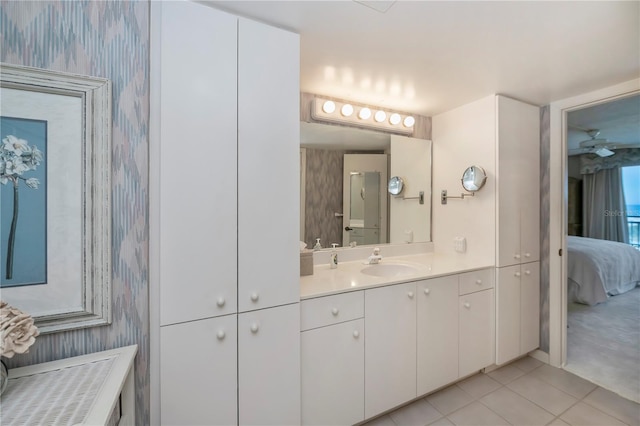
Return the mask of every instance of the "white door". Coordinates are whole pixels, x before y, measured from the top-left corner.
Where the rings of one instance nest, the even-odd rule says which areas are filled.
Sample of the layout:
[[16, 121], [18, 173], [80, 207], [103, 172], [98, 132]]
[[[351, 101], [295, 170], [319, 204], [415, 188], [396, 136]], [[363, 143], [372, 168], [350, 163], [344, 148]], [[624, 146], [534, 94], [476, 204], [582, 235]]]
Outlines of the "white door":
[[239, 423], [243, 425], [294, 425], [300, 423], [300, 314], [299, 303], [279, 307], [248, 312], [238, 315], [238, 345]]
[[236, 176], [237, 143], [236, 134], [237, 18], [203, 5], [186, 2], [163, 2], [162, 9], [160, 54], [161, 58], [160, 91], [163, 98], [160, 107], [160, 156], [158, 189], [159, 193], [159, 237], [160, 323], [166, 325], [232, 313], [236, 311], [237, 265], [237, 195]]
[[520, 355], [520, 327], [521, 309], [520, 305], [521, 299], [521, 266], [519, 265], [502, 268], [497, 268], [496, 277], [496, 301], [497, 305], [496, 310], [496, 364], [500, 365], [513, 359]]
[[[300, 181], [299, 166], [299, 35], [242, 18], [239, 20], [238, 59], [238, 227], [238, 308], [240, 312], [299, 302], [299, 209], [298, 198]], [[215, 183], [223, 187], [236, 180], [236, 175], [229, 175], [226, 179]], [[220, 58], [213, 56], [213, 61], [220, 65]]]
[[459, 319], [458, 308], [458, 275], [421, 281], [417, 283], [417, 394], [421, 395], [452, 382], [458, 378], [458, 323]]
[[521, 335], [520, 342], [521, 344], [520, 353], [524, 354], [539, 348], [540, 325], [540, 266], [538, 261], [521, 265], [521, 287], [520, 302], [521, 312], [520, 331]]
[[236, 315], [228, 315], [220, 317], [161, 327], [160, 332], [160, 379], [162, 384], [160, 409], [162, 425], [230, 425], [237, 424], [237, 356]]
[[367, 335], [365, 349], [365, 418], [371, 417], [416, 397], [416, 283], [409, 283], [383, 287], [365, 291], [365, 328]]
[[301, 374], [302, 392], [302, 425], [351, 425], [364, 420], [364, 355], [365, 339], [363, 318], [339, 324], [301, 332], [301, 348], [302, 370]]
[[491, 289], [465, 295], [459, 297], [459, 311], [460, 315], [459, 322], [459, 376], [463, 377], [493, 364], [495, 360], [494, 290]]
[[355, 241], [358, 245], [367, 244], [376, 244], [388, 242], [387, 229], [387, 204], [388, 156], [384, 154], [345, 154], [343, 166], [343, 246], [348, 246], [350, 242]]

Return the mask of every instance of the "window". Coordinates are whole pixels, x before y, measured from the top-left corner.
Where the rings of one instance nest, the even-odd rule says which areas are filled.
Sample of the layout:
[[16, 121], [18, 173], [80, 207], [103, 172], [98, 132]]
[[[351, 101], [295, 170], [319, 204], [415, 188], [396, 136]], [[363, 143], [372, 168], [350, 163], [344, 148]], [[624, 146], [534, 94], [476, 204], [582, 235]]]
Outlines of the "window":
[[623, 188], [625, 199], [627, 216], [629, 231], [629, 243], [640, 250], [640, 166], [622, 167], [622, 174]]

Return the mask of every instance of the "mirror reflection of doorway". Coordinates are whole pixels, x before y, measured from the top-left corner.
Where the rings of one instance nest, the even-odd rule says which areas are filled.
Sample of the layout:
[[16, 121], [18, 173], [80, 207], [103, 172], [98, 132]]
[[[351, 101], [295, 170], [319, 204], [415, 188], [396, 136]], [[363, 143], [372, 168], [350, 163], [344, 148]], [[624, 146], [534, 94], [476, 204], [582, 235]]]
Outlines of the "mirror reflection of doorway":
[[385, 184], [387, 180], [387, 166], [388, 158], [386, 154], [344, 154], [343, 191], [343, 246], [377, 244], [387, 242], [387, 197]]

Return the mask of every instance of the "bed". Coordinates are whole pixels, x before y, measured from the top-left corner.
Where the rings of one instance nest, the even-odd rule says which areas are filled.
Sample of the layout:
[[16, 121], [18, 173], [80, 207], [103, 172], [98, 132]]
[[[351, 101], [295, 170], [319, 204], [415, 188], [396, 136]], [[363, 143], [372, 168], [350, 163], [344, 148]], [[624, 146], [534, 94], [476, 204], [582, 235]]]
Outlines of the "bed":
[[568, 250], [568, 301], [590, 305], [594, 305], [606, 301], [609, 296], [621, 294], [631, 290], [640, 284], [640, 251], [627, 244], [611, 241], [572, 236], [568, 236], [567, 242]]

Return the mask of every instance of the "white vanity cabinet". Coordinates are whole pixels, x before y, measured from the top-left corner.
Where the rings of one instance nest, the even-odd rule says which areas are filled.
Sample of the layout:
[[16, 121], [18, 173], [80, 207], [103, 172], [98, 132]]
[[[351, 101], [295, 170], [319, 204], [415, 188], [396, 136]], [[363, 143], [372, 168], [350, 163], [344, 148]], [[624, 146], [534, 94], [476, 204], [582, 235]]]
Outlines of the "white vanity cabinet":
[[302, 425], [343, 425], [354, 424], [364, 420], [364, 357], [365, 339], [364, 318], [364, 291], [346, 293], [301, 301], [301, 377]]
[[454, 381], [458, 378], [458, 324], [459, 320], [458, 305], [459, 294], [458, 289], [458, 275], [419, 281], [417, 285], [417, 395], [422, 395]]
[[346, 425], [355, 424], [364, 420], [364, 358], [365, 338], [364, 319], [359, 319], [328, 326], [304, 331], [301, 334], [302, 384], [302, 425]]
[[501, 365], [533, 350], [539, 346], [539, 336], [540, 270], [539, 261], [498, 269], [497, 276], [497, 339], [496, 364]]
[[238, 400], [239, 425], [294, 425], [300, 423], [300, 329], [299, 325], [300, 313], [299, 304], [290, 304], [285, 306], [242, 313], [238, 315]]
[[493, 364], [495, 357], [495, 318], [494, 289], [489, 289], [459, 296], [459, 377], [464, 377]]
[[[299, 35], [236, 16], [196, 2], [152, 2], [151, 7], [151, 32], [150, 203], [151, 419], [154, 424], [300, 424], [299, 233], [289, 225], [299, 220]], [[218, 325], [231, 319], [235, 318], [221, 339]]]
[[365, 290], [365, 328], [366, 332], [365, 355], [365, 417], [369, 418], [412, 399], [417, 396], [416, 381], [416, 283], [406, 283]]
[[233, 314], [220, 317], [161, 327], [161, 342], [162, 366], [160, 379], [162, 384], [160, 405], [162, 424], [167, 425], [203, 424], [214, 425], [228, 425], [237, 424], [237, 315]]

